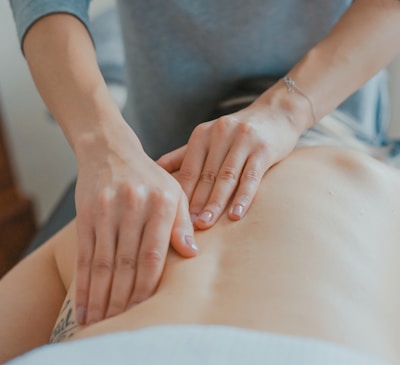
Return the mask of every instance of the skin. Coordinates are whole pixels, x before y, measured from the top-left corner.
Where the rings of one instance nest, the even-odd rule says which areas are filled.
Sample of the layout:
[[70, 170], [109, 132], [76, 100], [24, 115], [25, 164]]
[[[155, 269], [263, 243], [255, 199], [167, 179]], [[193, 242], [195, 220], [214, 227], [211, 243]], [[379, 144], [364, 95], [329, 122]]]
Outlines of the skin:
[[332, 147], [300, 148], [271, 170], [262, 181], [252, 208], [243, 220], [233, 223], [225, 214], [212, 229], [195, 233], [202, 251], [194, 258], [187, 261], [170, 248], [161, 282], [155, 294], [148, 300], [118, 315], [90, 326], [78, 326], [74, 307], [76, 278], [75, 266], [77, 237], [75, 221], [68, 225], [46, 244], [11, 271], [0, 283], [0, 321], [0, 362], [45, 343], [95, 336], [106, 333], [137, 329], [154, 325], [194, 323], [199, 324], [219, 324], [324, 340], [383, 358], [395, 364], [400, 364], [398, 341], [400, 334], [399, 316], [400, 294], [398, 285], [400, 252], [398, 241], [399, 235], [400, 198], [397, 193], [400, 185], [400, 172], [361, 153]]
[[[78, 179], [76, 194], [78, 246], [76, 303], [79, 323], [92, 323], [117, 314], [133, 304], [139, 303], [153, 294], [161, 276], [170, 242], [182, 257], [194, 257], [197, 253], [192, 219], [196, 228], [207, 229], [214, 225], [227, 206], [228, 219], [239, 220], [247, 213], [265, 172], [292, 151], [298, 138], [313, 122], [309, 101], [299, 93], [289, 93], [282, 81], [260, 96], [258, 100], [247, 109], [200, 125], [196, 128], [186, 146], [163, 157], [156, 164], [145, 154], [137, 137], [127, 125], [108, 92], [97, 65], [94, 49], [85, 27], [75, 18], [67, 14], [52, 14], [37, 21], [29, 30], [24, 38], [23, 47], [31, 72], [41, 95], [62, 128], [77, 157]], [[390, 62], [399, 51], [400, 2], [396, 0], [358, 0], [353, 3], [328, 36], [307, 53], [288, 73], [304, 91], [312, 102], [318, 118], [323, 117], [379, 70]], [[166, 173], [179, 168], [178, 183]], [[134, 221], [136, 229], [131, 230]]]
[[[200, 229], [207, 229], [213, 225], [228, 205], [229, 198], [233, 197], [228, 213], [229, 219], [238, 220], [246, 213], [257, 191], [261, 178], [270, 167], [292, 151], [301, 133], [314, 124], [313, 111], [307, 99], [298, 93], [289, 97], [300, 97], [296, 105], [287, 105], [288, 92], [286, 86], [282, 82], [266, 92], [249, 108], [213, 121], [201, 124], [195, 129], [187, 145], [162, 157], [158, 162], [169, 171], [181, 169], [177, 179], [190, 199], [190, 213], [196, 217], [195, 226]], [[367, 1], [355, 1], [326, 38], [309, 51], [305, 56], [288, 74], [311, 100], [317, 119], [321, 118], [333, 110], [348, 96], [393, 59], [400, 49], [400, 40], [396, 35], [400, 30], [400, 1]]]

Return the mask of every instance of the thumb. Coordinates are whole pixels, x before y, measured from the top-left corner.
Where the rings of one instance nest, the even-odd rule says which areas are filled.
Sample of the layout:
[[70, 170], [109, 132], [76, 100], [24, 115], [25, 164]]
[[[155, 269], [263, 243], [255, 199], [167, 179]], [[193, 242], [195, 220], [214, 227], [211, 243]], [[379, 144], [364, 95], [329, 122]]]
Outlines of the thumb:
[[172, 228], [171, 235], [171, 244], [174, 248], [181, 256], [189, 258], [196, 256], [199, 250], [196, 242], [195, 242], [193, 225], [190, 218], [188, 207], [187, 199], [184, 193], [182, 192], [180, 201], [178, 207], [176, 217]]
[[187, 149], [187, 145], [185, 145], [160, 157], [156, 162], [156, 163], [170, 173], [174, 172], [180, 169], [182, 163]]

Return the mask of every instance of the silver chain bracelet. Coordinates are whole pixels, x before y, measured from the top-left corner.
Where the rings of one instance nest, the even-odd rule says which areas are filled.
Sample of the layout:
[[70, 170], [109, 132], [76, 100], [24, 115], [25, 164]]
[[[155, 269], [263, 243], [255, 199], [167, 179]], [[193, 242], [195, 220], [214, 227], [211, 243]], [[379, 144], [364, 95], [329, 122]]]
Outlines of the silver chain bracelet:
[[309, 103], [311, 108], [314, 121], [314, 125], [315, 124], [317, 123], [317, 119], [315, 111], [314, 106], [311, 100], [303, 90], [298, 86], [297, 85], [293, 79], [287, 76], [286, 76], [282, 78], [282, 79], [285, 84], [286, 85], [289, 92], [292, 93], [295, 91], [299, 92], [299, 93], [307, 99]]

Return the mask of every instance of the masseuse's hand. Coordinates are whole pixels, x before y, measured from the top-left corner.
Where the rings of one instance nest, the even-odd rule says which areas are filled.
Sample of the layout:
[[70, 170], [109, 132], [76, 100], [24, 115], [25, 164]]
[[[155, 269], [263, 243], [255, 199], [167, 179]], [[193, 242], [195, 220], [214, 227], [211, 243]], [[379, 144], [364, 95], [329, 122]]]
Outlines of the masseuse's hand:
[[78, 155], [78, 178], [76, 195], [78, 239], [77, 296], [76, 302], [78, 322], [90, 324], [105, 318], [113, 316], [151, 296], [157, 286], [163, 271], [166, 256], [170, 241], [177, 252], [185, 257], [195, 256], [197, 251], [194, 240], [193, 228], [188, 211], [187, 199], [178, 182], [146, 155], [132, 131], [127, 126], [111, 133], [115, 135], [108, 136], [110, 143], [98, 145], [92, 141], [88, 141], [88, 147]]
[[198, 125], [195, 129], [186, 145], [161, 157], [157, 162], [169, 172], [179, 170], [177, 177], [190, 202], [190, 213], [195, 226], [200, 229], [206, 229], [214, 225], [229, 203], [228, 214], [229, 218], [233, 220], [239, 220], [245, 215], [251, 204], [261, 180], [266, 171], [273, 165], [284, 158], [293, 150], [301, 132], [294, 123], [291, 115], [279, 106], [265, 100], [259, 99], [248, 107], [238, 112]]

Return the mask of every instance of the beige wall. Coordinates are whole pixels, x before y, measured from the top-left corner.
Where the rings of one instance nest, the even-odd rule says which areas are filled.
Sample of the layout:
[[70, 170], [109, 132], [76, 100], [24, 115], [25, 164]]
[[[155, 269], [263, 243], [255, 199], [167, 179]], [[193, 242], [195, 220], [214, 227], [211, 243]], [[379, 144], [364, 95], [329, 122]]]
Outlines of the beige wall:
[[[0, 4], [0, 92], [2, 105], [6, 120], [5, 131], [9, 138], [9, 146], [19, 182], [23, 190], [35, 200], [39, 219], [43, 221], [59, 198], [69, 182], [73, 179], [76, 173], [76, 169], [74, 157], [58, 126], [49, 120], [45, 107], [41, 101], [32, 82], [25, 62], [20, 52], [10, 8], [7, 0], [2, 0]], [[393, 119], [399, 121], [393, 131], [396, 135], [400, 137], [400, 58], [391, 66], [391, 88], [394, 100], [392, 113]], [[96, 12], [112, 4], [114, 0], [97, 0], [92, 2], [93, 6], [92, 12]]]

